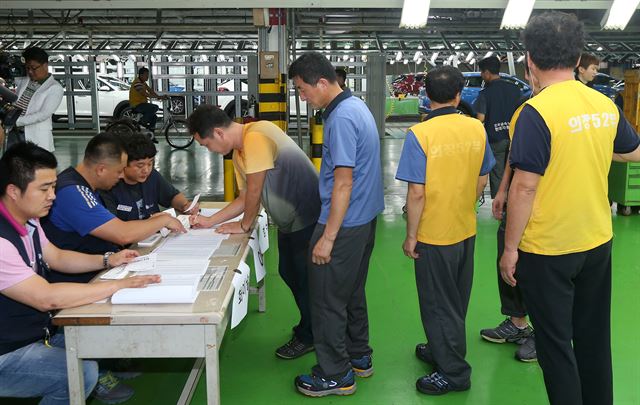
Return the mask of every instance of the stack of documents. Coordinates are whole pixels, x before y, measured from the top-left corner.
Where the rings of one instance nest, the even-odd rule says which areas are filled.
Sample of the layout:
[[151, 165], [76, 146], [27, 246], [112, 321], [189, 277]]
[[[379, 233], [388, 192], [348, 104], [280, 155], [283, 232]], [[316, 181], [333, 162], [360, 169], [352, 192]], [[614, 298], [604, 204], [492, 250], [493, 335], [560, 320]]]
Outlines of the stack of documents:
[[112, 296], [111, 300], [112, 304], [162, 304], [191, 303], [195, 302], [198, 294], [198, 285], [200, 281], [200, 275], [192, 275], [163, 275], [161, 283], [155, 284], [151, 284], [143, 288], [133, 288], [121, 289]]

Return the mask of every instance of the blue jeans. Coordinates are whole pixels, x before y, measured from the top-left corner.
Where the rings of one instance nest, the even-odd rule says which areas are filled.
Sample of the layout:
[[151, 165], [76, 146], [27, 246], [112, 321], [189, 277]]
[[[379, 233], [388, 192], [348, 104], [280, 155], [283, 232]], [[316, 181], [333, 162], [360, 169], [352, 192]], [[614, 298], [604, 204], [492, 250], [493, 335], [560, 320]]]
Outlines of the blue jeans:
[[[31, 344], [0, 356], [0, 397], [16, 397], [20, 398], [37, 397], [43, 397], [39, 405], [64, 405], [69, 403], [69, 398], [64, 335], [60, 333], [51, 337], [51, 348], [47, 347], [40, 341]], [[93, 391], [98, 379], [98, 366], [96, 361], [83, 360], [85, 392], [85, 398]]]
[[143, 114], [142, 122], [141, 123], [150, 130], [153, 131], [155, 130], [157, 119], [156, 113], [159, 108], [156, 104], [148, 103], [141, 103], [132, 109], [134, 113], [139, 113]]

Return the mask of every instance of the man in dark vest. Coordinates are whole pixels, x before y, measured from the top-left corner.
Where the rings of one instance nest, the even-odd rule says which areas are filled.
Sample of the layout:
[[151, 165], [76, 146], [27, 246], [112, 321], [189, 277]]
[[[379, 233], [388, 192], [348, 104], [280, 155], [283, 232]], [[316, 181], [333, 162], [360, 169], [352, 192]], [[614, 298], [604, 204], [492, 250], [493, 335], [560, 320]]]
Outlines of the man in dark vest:
[[[85, 254], [59, 249], [47, 240], [38, 220], [48, 213], [55, 199], [56, 169], [57, 163], [53, 154], [32, 143], [18, 143], [6, 151], [0, 162], [0, 397], [43, 397], [42, 404], [69, 404], [64, 335], [55, 333], [50, 321], [54, 310], [88, 304], [105, 298], [122, 288], [142, 287], [159, 281], [159, 276], [138, 276], [120, 280], [82, 285], [65, 283], [49, 284], [45, 278], [51, 267], [65, 273], [78, 274], [124, 263], [138, 254], [127, 249], [109, 256]], [[95, 361], [84, 361], [85, 396], [92, 392], [98, 379], [98, 368]], [[100, 399], [109, 400], [114, 399], [108, 392], [106, 396], [95, 395]]]
[[[59, 174], [56, 186], [56, 200], [53, 204], [50, 214], [43, 221], [43, 226], [51, 242], [60, 248], [91, 254], [102, 254], [107, 255], [123, 246], [145, 239], [164, 227], [177, 232], [185, 232], [184, 226], [175, 218], [165, 214], [155, 216], [146, 220], [122, 221], [107, 210], [96, 190], [109, 190], [121, 179], [127, 160], [127, 156], [119, 139], [114, 135], [103, 133], [92, 138], [86, 147], [83, 161], [75, 167], [70, 167]], [[81, 275], [68, 275], [53, 271], [48, 281], [88, 282], [97, 273], [89, 273]]]
[[510, 142], [508, 134], [509, 123], [514, 112], [520, 104], [521, 92], [517, 86], [500, 78], [500, 60], [494, 56], [490, 56], [479, 61], [479, 68], [481, 72], [481, 76], [485, 83], [484, 89], [480, 91], [479, 95], [474, 104], [478, 119], [483, 122], [496, 163], [490, 174], [489, 179], [491, 198], [495, 197], [502, 179]]
[[112, 188], [108, 191], [101, 190], [100, 194], [107, 209], [123, 221], [138, 220], [146, 219], [160, 211], [160, 207], [171, 207], [182, 213], [198, 213], [199, 208], [198, 204], [189, 210], [191, 203], [185, 196], [165, 179], [154, 167], [154, 161], [157, 151], [152, 141], [142, 134], [137, 133], [121, 138], [128, 157], [128, 162], [123, 172], [123, 178]]

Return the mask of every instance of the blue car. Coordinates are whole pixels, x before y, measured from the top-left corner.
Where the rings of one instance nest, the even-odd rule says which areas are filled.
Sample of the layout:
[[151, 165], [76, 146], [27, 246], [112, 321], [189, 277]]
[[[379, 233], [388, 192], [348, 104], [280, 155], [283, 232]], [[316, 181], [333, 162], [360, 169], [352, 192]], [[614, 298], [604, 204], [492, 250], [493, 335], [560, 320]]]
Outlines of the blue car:
[[624, 90], [624, 81], [615, 78], [609, 75], [602, 73], [597, 73], [593, 81], [593, 88], [598, 91], [610, 98], [614, 101], [618, 94]]
[[[462, 91], [460, 104], [458, 108], [460, 110], [464, 113], [471, 116], [475, 116], [473, 105], [484, 85], [484, 81], [481, 76], [480, 72], [462, 72], [465, 79], [465, 86]], [[531, 87], [524, 81], [516, 77], [504, 73], [500, 73], [500, 78], [517, 86], [520, 90], [523, 97], [529, 97], [532, 91]], [[424, 88], [421, 88], [419, 96], [419, 108], [421, 113], [425, 113], [430, 111], [430, 101], [426, 95]]]

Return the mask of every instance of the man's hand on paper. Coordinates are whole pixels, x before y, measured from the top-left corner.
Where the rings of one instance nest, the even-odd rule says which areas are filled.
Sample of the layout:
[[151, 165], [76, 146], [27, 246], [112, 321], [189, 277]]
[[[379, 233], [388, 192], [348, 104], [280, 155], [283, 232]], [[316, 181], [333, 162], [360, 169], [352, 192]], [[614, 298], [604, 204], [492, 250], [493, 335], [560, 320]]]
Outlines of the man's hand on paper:
[[217, 227], [216, 232], [222, 234], [239, 234], [246, 233], [246, 231], [242, 229], [241, 222], [242, 221], [234, 221], [236, 222], [231, 222], [222, 224]]
[[211, 228], [215, 223], [212, 219], [212, 217], [203, 216], [196, 213], [197, 214], [190, 215], [189, 220], [191, 227], [195, 229]]
[[168, 229], [172, 232], [177, 233], [186, 233], [187, 231], [178, 218], [172, 217], [168, 215], [168, 220], [165, 226]]
[[108, 261], [109, 267], [115, 267], [129, 262], [133, 259], [139, 256], [139, 254], [137, 251], [125, 249], [113, 254], [108, 257]]
[[161, 275], [148, 275], [146, 276], [138, 276], [128, 277], [117, 281], [119, 289], [128, 288], [140, 288], [145, 287], [150, 284], [155, 284], [161, 282]]

